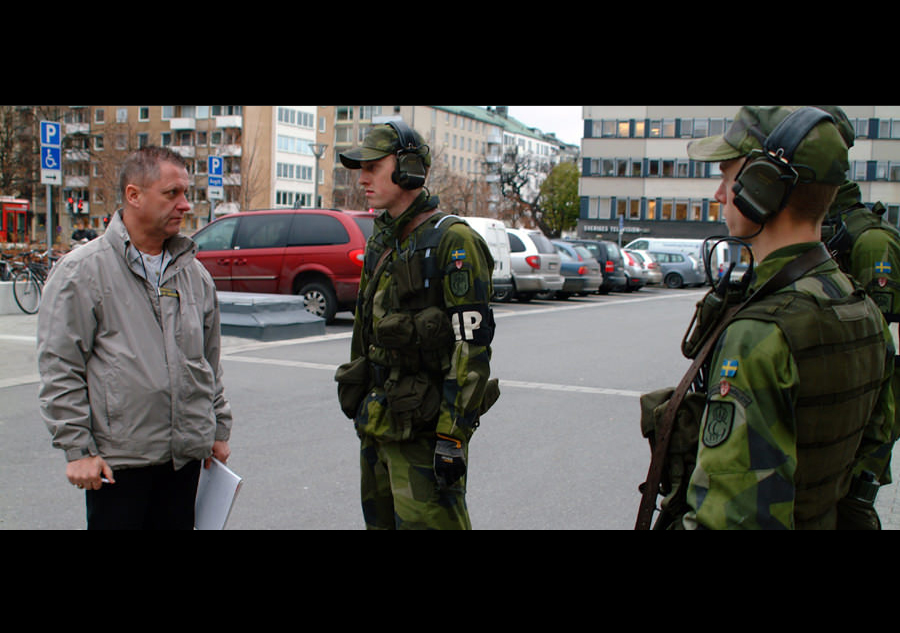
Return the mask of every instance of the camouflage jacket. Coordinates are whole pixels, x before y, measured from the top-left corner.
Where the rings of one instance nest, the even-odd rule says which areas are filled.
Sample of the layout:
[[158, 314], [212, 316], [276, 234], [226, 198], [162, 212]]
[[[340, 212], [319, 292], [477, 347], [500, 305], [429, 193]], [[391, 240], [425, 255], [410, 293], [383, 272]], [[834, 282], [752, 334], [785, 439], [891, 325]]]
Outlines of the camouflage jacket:
[[[696, 466], [686, 493], [690, 510], [683, 519], [684, 528], [792, 529], [795, 525], [795, 504], [798, 498], [798, 437], [810, 430], [797, 428], [805, 423], [797, 410], [802, 409], [798, 359], [793, 356], [785, 332], [774, 322], [750, 318], [733, 321], [719, 338], [711, 358], [710, 373], [722, 381], [711, 380], [701, 424]], [[882, 372], [877, 365], [871, 373], [878, 377], [873, 388], [869, 419], [858, 421], [856, 464], [883, 446], [890, 433], [894, 411], [890, 384], [893, 351], [886, 326], [867, 297], [868, 324], [879, 340], [875, 358], [884, 358]], [[796, 292], [810, 295], [815, 303], [852, 294], [855, 285], [829, 260], [763, 301]], [[815, 243], [794, 245], [772, 253], [759, 266], [749, 292], [755, 291], [788, 262], [810, 249]], [[842, 491], [833, 490], [833, 496], [845, 495], [850, 476], [849, 469], [841, 475]], [[829, 371], [840, 373], [844, 368], [830, 367]]]
[[[494, 321], [491, 307], [493, 261], [485, 241], [463, 221], [437, 211], [402, 240], [403, 228], [421, 213], [433, 211], [437, 199], [428, 199], [424, 193], [396, 220], [385, 212], [376, 219], [374, 232], [367, 244], [367, 265], [362, 272], [351, 346], [351, 361], [366, 356], [374, 374], [354, 421], [358, 433], [389, 440], [403, 440], [420, 433], [439, 433], [467, 442], [478, 423], [484, 394], [489, 380]], [[433, 240], [436, 225], [441, 232], [434, 248], [422, 249], [424, 243]], [[385, 251], [389, 254], [378, 265], [374, 265]]]
[[[878, 216], [861, 204], [840, 214], [854, 240], [849, 252], [837, 258], [842, 270], [855, 278], [879, 307], [889, 325], [896, 352], [900, 338], [900, 237], [895, 229], [875, 220]], [[890, 440], [860, 468], [873, 472], [882, 486], [892, 482], [890, 463], [892, 447], [900, 435], [900, 408], [895, 408], [895, 421]], [[900, 371], [894, 371], [893, 394], [900, 394]]]

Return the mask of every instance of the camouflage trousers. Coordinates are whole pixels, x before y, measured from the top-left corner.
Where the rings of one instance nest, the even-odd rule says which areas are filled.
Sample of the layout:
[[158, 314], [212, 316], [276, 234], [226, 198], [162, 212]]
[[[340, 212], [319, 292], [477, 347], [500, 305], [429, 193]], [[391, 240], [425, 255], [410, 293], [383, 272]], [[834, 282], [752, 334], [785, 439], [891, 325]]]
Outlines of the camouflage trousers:
[[406, 441], [383, 442], [364, 434], [361, 439], [360, 463], [361, 467], [361, 502], [366, 528], [371, 530], [406, 529], [472, 529], [465, 500], [465, 477], [448, 489], [438, 489], [433, 471], [435, 437], [415, 437]]

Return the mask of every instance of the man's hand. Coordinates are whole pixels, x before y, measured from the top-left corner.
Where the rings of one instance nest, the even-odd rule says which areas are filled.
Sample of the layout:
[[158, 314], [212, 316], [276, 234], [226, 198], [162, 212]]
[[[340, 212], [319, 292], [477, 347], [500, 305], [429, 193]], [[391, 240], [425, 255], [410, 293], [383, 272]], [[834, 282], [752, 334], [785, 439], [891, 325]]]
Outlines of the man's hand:
[[108, 483], [115, 483], [112, 470], [102, 457], [98, 456], [91, 456], [69, 462], [66, 469], [66, 475], [69, 481], [79, 489], [98, 490], [102, 487], [103, 483], [102, 478], [106, 479]]
[[466, 464], [461, 441], [438, 433], [434, 457], [434, 471], [437, 483], [439, 488], [448, 488], [458, 481], [466, 472]]
[[210, 468], [211, 460], [214, 457], [221, 462], [225, 464], [230, 456], [230, 448], [227, 441], [215, 441], [212, 448], [212, 457], [207, 458], [204, 461], [204, 468]]

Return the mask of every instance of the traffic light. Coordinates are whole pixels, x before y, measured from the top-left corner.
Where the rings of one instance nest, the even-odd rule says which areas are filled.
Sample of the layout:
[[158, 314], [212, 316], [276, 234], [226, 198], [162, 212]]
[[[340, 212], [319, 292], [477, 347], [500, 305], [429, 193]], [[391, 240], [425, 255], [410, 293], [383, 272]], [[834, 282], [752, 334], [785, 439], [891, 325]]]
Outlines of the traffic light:
[[73, 202], [73, 198], [71, 196], [67, 198], [67, 212], [71, 214], [74, 212]]
[[79, 199], [77, 203], [77, 213], [81, 214], [84, 213], [84, 203], [83, 199]]
[[110, 220], [110, 215], [105, 215], [103, 218], [103, 220], [104, 228], [108, 227]]

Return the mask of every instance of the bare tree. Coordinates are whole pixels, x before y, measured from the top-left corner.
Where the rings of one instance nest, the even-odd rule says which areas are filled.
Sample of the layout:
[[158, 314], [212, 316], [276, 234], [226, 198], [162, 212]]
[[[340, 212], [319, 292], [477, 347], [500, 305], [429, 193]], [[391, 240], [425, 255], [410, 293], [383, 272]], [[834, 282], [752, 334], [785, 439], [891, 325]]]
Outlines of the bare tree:
[[546, 235], [552, 235], [553, 229], [543, 221], [542, 196], [540, 185], [550, 170], [550, 164], [536, 156], [519, 151], [518, 146], [506, 150], [499, 175], [500, 190], [503, 200], [503, 206], [500, 213], [502, 219], [506, 220], [511, 226], [536, 226]]

